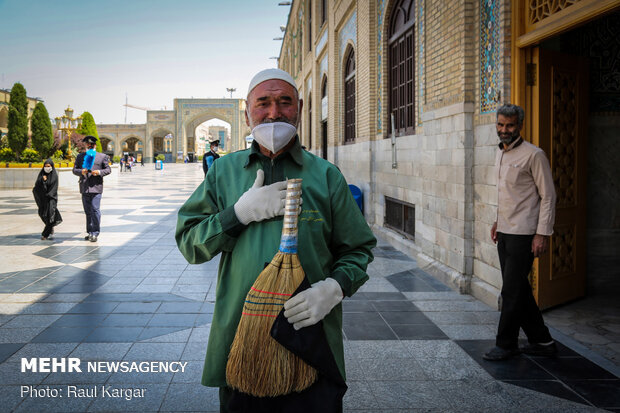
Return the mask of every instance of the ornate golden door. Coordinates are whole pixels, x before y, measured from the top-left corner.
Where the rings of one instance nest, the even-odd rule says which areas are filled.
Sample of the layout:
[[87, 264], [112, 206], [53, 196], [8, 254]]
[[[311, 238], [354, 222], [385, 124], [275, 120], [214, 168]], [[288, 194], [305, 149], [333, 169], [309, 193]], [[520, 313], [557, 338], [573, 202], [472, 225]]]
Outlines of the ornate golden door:
[[534, 263], [534, 290], [540, 309], [547, 308], [584, 296], [586, 281], [586, 209], [587, 145], [588, 91], [588, 63], [586, 59], [532, 47], [528, 50], [527, 81], [526, 99], [529, 103], [526, 118], [531, 120], [527, 127], [527, 134], [533, 142], [544, 150], [550, 161], [557, 196], [555, 225], [549, 251]]

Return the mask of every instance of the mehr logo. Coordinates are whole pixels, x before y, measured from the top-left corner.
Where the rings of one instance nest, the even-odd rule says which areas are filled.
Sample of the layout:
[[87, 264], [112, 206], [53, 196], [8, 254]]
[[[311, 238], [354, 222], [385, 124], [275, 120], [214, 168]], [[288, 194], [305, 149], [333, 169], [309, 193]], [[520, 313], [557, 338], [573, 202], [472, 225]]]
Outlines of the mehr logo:
[[54, 373], [57, 372], [82, 372], [80, 365], [80, 358], [33, 358], [29, 359], [25, 358], [21, 358], [21, 372], [23, 373], [27, 371], [32, 372]]

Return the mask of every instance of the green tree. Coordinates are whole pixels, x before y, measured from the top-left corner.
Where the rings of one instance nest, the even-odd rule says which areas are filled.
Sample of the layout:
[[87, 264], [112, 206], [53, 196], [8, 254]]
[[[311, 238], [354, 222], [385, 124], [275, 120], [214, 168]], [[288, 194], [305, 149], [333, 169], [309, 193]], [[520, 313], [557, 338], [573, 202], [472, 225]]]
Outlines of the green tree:
[[82, 123], [80, 127], [76, 132], [84, 136], [89, 135], [97, 137], [96, 150], [98, 152], [102, 152], [102, 147], [98, 135], [96, 124], [92, 115], [88, 111], [81, 114], [82, 119]]
[[32, 135], [31, 139], [33, 148], [46, 160], [54, 151], [54, 141], [51, 123], [48, 112], [45, 106], [42, 102], [38, 102], [35, 107], [31, 121], [31, 127]]
[[12, 88], [9, 103], [8, 130], [8, 138], [9, 146], [15, 154], [21, 154], [28, 144], [28, 104], [26, 91], [21, 83], [15, 83]]

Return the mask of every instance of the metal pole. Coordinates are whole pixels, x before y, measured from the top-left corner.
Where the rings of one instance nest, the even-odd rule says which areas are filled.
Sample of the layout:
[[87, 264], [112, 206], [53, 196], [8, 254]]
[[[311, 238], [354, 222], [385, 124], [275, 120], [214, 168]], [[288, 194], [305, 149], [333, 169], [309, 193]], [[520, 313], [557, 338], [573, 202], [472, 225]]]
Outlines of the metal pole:
[[397, 164], [396, 143], [395, 129], [394, 120], [394, 116], [393, 112], [390, 116], [391, 120], [391, 138], [392, 160], [392, 169], [397, 169]]

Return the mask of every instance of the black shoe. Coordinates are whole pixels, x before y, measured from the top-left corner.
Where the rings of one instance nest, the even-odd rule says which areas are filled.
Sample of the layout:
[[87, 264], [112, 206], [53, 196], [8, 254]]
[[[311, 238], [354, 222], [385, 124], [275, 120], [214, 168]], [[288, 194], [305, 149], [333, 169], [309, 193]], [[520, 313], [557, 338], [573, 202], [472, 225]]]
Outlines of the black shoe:
[[558, 352], [557, 345], [553, 342], [545, 345], [536, 343], [532, 344], [529, 344], [525, 346], [520, 348], [521, 352], [528, 355], [550, 357], [556, 357]]
[[90, 242], [97, 242], [97, 236], [93, 235], [91, 235], [89, 239]]
[[86, 235], [84, 238], [84, 240], [89, 241], [91, 237], [91, 235]]
[[506, 349], [496, 346], [483, 355], [483, 359], [491, 361], [500, 361], [509, 359], [520, 354], [519, 348]]

